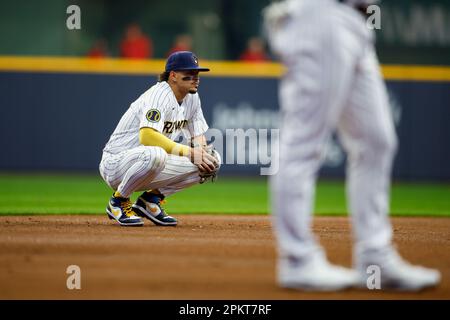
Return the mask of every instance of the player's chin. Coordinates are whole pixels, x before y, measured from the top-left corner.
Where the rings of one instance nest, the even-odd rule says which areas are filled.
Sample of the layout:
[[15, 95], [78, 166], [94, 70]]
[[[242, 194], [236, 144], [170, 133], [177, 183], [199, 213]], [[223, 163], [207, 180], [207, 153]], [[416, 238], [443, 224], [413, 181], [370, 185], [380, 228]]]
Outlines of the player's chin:
[[189, 91], [190, 94], [196, 94], [198, 90], [196, 89], [198, 88], [191, 88]]

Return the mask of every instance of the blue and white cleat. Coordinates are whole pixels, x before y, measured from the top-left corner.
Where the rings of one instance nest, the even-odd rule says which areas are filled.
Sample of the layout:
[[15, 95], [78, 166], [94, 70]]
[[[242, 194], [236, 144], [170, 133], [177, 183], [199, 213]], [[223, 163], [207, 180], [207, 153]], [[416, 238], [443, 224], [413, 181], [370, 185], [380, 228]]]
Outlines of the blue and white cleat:
[[155, 224], [161, 226], [177, 226], [177, 220], [171, 216], [167, 215], [161, 205], [164, 201], [164, 196], [162, 195], [145, 192], [136, 200], [136, 202], [133, 207], [138, 215], [146, 218], [150, 220]]
[[138, 217], [132, 207], [131, 199], [125, 198], [116, 197], [112, 196], [110, 200], [106, 209], [107, 214], [109, 218], [115, 220], [122, 226], [143, 226], [144, 222], [139, 216]]

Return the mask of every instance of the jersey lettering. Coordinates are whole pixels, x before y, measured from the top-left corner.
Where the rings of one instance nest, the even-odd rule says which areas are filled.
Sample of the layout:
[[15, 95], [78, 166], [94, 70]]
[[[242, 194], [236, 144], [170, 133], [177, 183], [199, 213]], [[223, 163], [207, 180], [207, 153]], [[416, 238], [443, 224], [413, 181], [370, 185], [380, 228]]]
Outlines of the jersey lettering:
[[181, 120], [177, 121], [173, 121], [175, 122], [167, 121], [164, 122], [163, 133], [171, 134], [174, 130], [178, 130], [183, 128], [187, 126], [187, 120]]
[[119, 122], [104, 149], [104, 151], [114, 154], [140, 146], [139, 135], [140, 128], [147, 127], [152, 128], [160, 132], [168, 138], [174, 140], [180, 133], [188, 137], [197, 136], [205, 133], [208, 127], [201, 110], [201, 104], [198, 94], [191, 95], [187, 95], [180, 106], [171, 88], [167, 82], [158, 82], [140, 96], [137, 100], [132, 103]]

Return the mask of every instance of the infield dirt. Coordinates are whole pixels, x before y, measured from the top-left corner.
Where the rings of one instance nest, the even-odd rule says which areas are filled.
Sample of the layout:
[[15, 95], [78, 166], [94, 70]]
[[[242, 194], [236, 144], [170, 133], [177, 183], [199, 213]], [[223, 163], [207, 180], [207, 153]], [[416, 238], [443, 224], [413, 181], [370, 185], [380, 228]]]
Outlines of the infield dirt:
[[[354, 289], [337, 293], [308, 293], [279, 289], [275, 282], [275, 245], [269, 216], [234, 216], [184, 215], [178, 216], [180, 222], [177, 227], [156, 227], [149, 220], [142, 228], [123, 228], [103, 216], [0, 216], [0, 299], [214, 299], [450, 299], [450, 218], [393, 218], [395, 241], [401, 254], [410, 261], [439, 269], [444, 277], [439, 287], [418, 293], [402, 293], [361, 290]], [[340, 217], [316, 217], [314, 229], [332, 262], [351, 266], [351, 232], [348, 218]], [[67, 275], [66, 270], [69, 265], [78, 265], [81, 269], [81, 290], [69, 290], [66, 286]]]

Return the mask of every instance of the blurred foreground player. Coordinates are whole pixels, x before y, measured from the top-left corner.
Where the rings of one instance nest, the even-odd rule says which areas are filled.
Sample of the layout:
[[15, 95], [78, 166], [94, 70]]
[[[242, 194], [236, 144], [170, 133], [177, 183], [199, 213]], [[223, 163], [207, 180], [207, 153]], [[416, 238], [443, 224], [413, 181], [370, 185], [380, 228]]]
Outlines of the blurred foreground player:
[[[389, 108], [387, 94], [374, 48], [374, 32], [366, 27], [366, 17], [361, 13], [370, 1], [302, 0], [291, 0], [271, 5], [264, 12], [270, 44], [287, 68], [279, 89], [281, 112], [280, 168], [271, 181], [275, 229], [279, 248], [278, 269], [278, 282], [283, 287], [305, 290], [337, 290], [355, 286], [366, 286], [368, 265], [377, 265], [381, 271], [381, 289], [416, 290], [439, 284], [440, 276], [438, 271], [411, 265], [401, 258], [392, 244], [392, 228], [388, 217], [391, 167], [397, 144], [397, 139]], [[316, 180], [326, 142], [336, 129], [348, 155], [347, 180], [347, 192], [354, 231], [354, 270], [329, 264], [323, 249], [310, 231]]]

